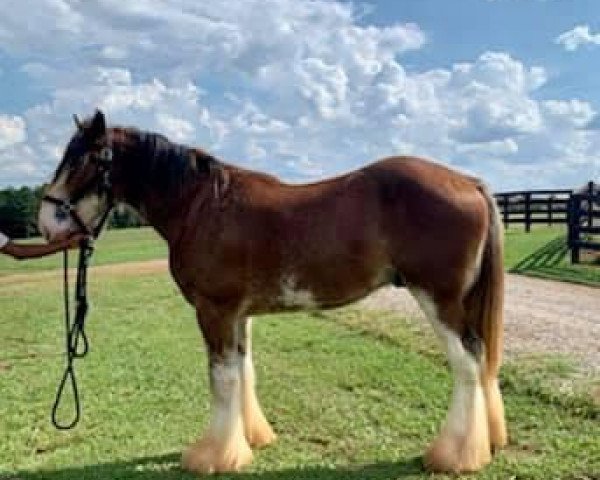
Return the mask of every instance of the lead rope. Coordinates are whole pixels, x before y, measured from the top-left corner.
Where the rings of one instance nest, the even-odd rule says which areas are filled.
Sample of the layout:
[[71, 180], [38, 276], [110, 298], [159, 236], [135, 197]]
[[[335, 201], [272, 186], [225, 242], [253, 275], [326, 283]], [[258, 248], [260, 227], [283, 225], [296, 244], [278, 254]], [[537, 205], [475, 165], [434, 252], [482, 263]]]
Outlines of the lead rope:
[[[70, 430], [79, 422], [81, 414], [81, 408], [79, 394], [73, 361], [87, 356], [89, 345], [85, 330], [85, 318], [88, 310], [87, 293], [87, 269], [93, 250], [92, 242], [88, 239], [83, 239], [80, 245], [75, 297], [76, 306], [75, 317], [71, 325], [70, 304], [69, 297], [68, 250], [63, 251], [63, 267], [64, 271], [63, 282], [63, 288], [65, 312], [65, 334], [67, 363], [62, 379], [58, 387], [51, 415], [52, 424], [59, 430]], [[74, 417], [69, 423], [61, 423], [58, 418], [58, 409], [62, 400], [65, 387], [69, 380], [73, 391]]]

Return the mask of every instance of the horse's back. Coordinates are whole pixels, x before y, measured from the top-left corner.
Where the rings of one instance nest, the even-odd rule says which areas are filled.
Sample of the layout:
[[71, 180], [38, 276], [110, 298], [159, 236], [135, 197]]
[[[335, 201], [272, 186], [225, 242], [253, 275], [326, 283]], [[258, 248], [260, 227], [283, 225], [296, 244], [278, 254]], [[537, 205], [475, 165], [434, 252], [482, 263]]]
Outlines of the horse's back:
[[436, 163], [416, 157], [388, 157], [346, 174], [314, 183], [295, 185], [283, 183], [273, 176], [243, 172], [244, 208], [239, 220], [251, 226], [265, 228], [253, 229], [264, 240], [262, 232], [271, 236], [271, 246], [275, 237], [285, 244], [301, 241], [309, 242], [317, 232], [323, 249], [333, 248], [337, 240], [370, 241], [375, 237], [393, 238], [404, 245], [409, 253], [413, 242], [423, 247], [438, 248], [443, 234], [450, 247], [454, 246], [453, 238], [460, 239], [464, 236], [476, 237], [487, 228], [488, 213], [481, 182], [477, 179]]
[[446, 195], [451, 196], [468, 194], [474, 192], [481, 184], [480, 180], [452, 169], [444, 165], [418, 157], [404, 156], [383, 158], [361, 169], [369, 175], [377, 179], [381, 186], [388, 186], [396, 189], [401, 188], [410, 195], [421, 191], [442, 196]]

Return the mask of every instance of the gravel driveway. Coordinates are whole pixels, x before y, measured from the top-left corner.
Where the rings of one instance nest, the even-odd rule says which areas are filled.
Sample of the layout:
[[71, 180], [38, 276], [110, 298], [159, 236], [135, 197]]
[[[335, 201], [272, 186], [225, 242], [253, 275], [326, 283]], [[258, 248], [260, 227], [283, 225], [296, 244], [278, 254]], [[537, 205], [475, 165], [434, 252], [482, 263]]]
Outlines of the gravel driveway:
[[[505, 320], [505, 352], [508, 357], [526, 353], [551, 353], [566, 354], [575, 359], [583, 370], [600, 374], [600, 289], [591, 287], [508, 274], [506, 283]], [[361, 302], [366, 308], [398, 310], [407, 316], [424, 318], [416, 302], [405, 289], [383, 288]]]

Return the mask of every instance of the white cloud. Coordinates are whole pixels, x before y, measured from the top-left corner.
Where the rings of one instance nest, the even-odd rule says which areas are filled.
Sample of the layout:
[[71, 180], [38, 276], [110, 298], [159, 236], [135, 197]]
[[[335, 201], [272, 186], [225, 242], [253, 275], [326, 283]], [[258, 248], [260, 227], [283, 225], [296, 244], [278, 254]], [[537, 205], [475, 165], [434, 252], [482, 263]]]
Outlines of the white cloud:
[[25, 141], [26, 137], [26, 125], [24, 119], [18, 116], [11, 116], [0, 114], [0, 150], [6, 149], [6, 148]]
[[[404, 67], [404, 54], [411, 50], [415, 56], [429, 38], [416, 24], [368, 25], [368, 17], [350, 3], [320, 0], [231, 0], [225, 8], [218, 0], [162, 0], [75, 2], [56, 0], [24, 0], [0, 18], [0, 48], [22, 60], [21, 70], [48, 98], [18, 115], [27, 125], [27, 137], [13, 146], [12, 174], [7, 174], [6, 148], [0, 159], [1, 184], [35, 182], [50, 174], [73, 128], [70, 114], [90, 115], [97, 106], [105, 109], [110, 123], [161, 131], [175, 140], [199, 145], [229, 161], [279, 174], [290, 180], [310, 179], [354, 168], [383, 155], [408, 154], [425, 155], [484, 176], [498, 187], [523, 186], [526, 172], [537, 170], [539, 182], [562, 184], [567, 178], [586, 177], [595, 164], [600, 132], [591, 128], [598, 116], [592, 105], [581, 99], [539, 100], [539, 90], [549, 76], [543, 67], [527, 65], [505, 52], [483, 52], [479, 57], [444, 68], [425, 70]], [[40, 13], [29, 18], [23, 12], [36, 8]], [[552, 165], [544, 173], [539, 165]]]
[[313, 57], [302, 60], [297, 68], [297, 73], [301, 81], [299, 88], [301, 93], [309, 102], [314, 103], [321, 117], [325, 119], [332, 119], [343, 112], [346, 105], [346, 99], [348, 83], [348, 78], [344, 69], [341, 65], [328, 65], [323, 60]]
[[549, 100], [541, 103], [547, 122], [550, 122], [557, 127], [564, 128], [587, 128], [595, 117], [596, 113], [589, 103], [576, 99], [572, 99], [568, 101]]
[[592, 34], [589, 25], [577, 25], [571, 30], [564, 32], [555, 39], [555, 43], [562, 45], [566, 51], [576, 51], [580, 46], [587, 45], [600, 45], [600, 33]]
[[105, 45], [101, 51], [101, 55], [108, 60], [113, 60], [117, 61], [126, 59], [127, 55], [127, 50], [123, 48], [117, 46], [111, 45]]
[[47, 179], [47, 175], [38, 168], [37, 155], [26, 143], [16, 143], [0, 150], [0, 186], [3, 187], [10, 185], [21, 185], [26, 183], [22, 180], [27, 179], [29, 183], [41, 183]]
[[268, 134], [280, 134], [289, 128], [289, 125], [280, 120], [272, 118], [266, 115], [255, 105], [249, 102], [244, 105], [242, 111], [231, 121], [231, 126], [241, 131], [258, 136]]
[[189, 121], [167, 114], [161, 113], [156, 114], [156, 123], [162, 132], [174, 141], [181, 142], [192, 140], [195, 128]]
[[457, 151], [461, 153], [465, 153], [481, 155], [489, 155], [496, 157], [516, 154], [518, 151], [518, 143], [513, 139], [508, 137], [508, 139], [476, 143], [469, 143], [459, 144], [457, 147]]

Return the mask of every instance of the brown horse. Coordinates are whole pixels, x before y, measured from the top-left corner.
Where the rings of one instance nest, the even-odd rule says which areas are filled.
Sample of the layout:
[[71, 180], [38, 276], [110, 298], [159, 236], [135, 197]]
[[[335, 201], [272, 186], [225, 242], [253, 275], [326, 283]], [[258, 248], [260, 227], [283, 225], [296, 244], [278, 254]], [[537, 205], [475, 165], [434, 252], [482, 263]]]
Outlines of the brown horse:
[[354, 301], [385, 284], [406, 285], [422, 307], [446, 349], [454, 378], [454, 392], [444, 427], [425, 455], [425, 464], [430, 470], [455, 472], [476, 471], [489, 462], [493, 451], [507, 442], [502, 401], [497, 379], [502, 349], [503, 298], [502, 233], [494, 200], [480, 181], [427, 161], [410, 157], [387, 158], [340, 177], [306, 185], [288, 185], [268, 175], [228, 165], [201, 150], [174, 144], [162, 136], [129, 128], [107, 128], [103, 114], [97, 111], [93, 118], [79, 125], [46, 192], [58, 202], [43, 202], [39, 216], [40, 227], [48, 239], [62, 238], [79, 229], [82, 224], [91, 231], [114, 201], [125, 202], [138, 210], [168, 243], [171, 274], [189, 303], [194, 306], [209, 356], [213, 414], [205, 434], [183, 453], [182, 467], [196, 472], [219, 472], [237, 470], [252, 461], [251, 446], [262, 447], [276, 438], [260, 407], [256, 396], [248, 315], [306, 308], [328, 308]]

